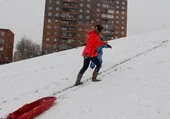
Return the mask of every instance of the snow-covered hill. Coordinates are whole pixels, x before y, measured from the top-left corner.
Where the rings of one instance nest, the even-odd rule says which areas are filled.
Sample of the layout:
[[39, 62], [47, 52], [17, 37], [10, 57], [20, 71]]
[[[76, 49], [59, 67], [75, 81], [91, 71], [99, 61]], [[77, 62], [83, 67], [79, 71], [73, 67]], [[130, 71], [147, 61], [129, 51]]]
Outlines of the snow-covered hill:
[[37, 119], [170, 119], [170, 92], [169, 94], [170, 87], [170, 56], [168, 52], [170, 51], [170, 29], [165, 29], [165, 30], [148, 33], [115, 40], [109, 42], [113, 48], [111, 49], [104, 49], [103, 64], [98, 77], [103, 81], [99, 82], [91, 82], [92, 69], [89, 68], [82, 79], [86, 83], [83, 85], [71, 88], [67, 88], [75, 83], [76, 77], [78, 72], [82, 66], [83, 60], [81, 54], [83, 47], [61, 52], [51, 54], [27, 60], [0, 66], [0, 117], [4, 117], [9, 113], [14, 111], [24, 104], [34, 101], [37, 99], [48, 96], [55, 96], [58, 98], [54, 105], [47, 111], [36, 118]]

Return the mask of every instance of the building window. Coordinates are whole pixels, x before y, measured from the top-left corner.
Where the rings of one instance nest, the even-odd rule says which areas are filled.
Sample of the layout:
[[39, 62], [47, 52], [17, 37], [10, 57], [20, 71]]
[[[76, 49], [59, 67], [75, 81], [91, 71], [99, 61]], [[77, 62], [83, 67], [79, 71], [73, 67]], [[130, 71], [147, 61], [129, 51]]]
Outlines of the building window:
[[116, 14], [119, 14], [119, 11], [116, 11]]
[[108, 10], [108, 13], [114, 13], [114, 10]]
[[55, 43], [57, 40], [58, 39], [54, 39]]
[[3, 44], [4, 44], [4, 40], [2, 39], [0, 39], [0, 45]]
[[57, 35], [57, 32], [54, 32], [54, 35]]
[[116, 21], [116, 24], [119, 24], [119, 21]]
[[0, 58], [3, 57], [2, 53], [0, 51]]
[[55, 20], [55, 23], [58, 23], [58, 20]]
[[51, 46], [48, 44], [46, 44], [46, 48], [49, 48]]
[[48, 23], [51, 23], [51, 19], [48, 19]]
[[52, 13], [48, 13], [48, 16], [52, 16]]
[[119, 6], [116, 6], [116, 9], [119, 9]]
[[80, 4], [80, 7], [83, 7], [83, 4]]
[[103, 25], [103, 27], [107, 29], [108, 27], [108, 25]]
[[71, 43], [71, 40], [70, 39], [66, 42]]
[[[3, 51], [3, 47], [0, 47], [0, 51]], [[1, 58], [1, 54], [0, 52], [0, 56]]]
[[114, 18], [114, 15], [102, 14], [102, 17], [105, 18]]
[[66, 37], [67, 35], [67, 33], [64, 33], [61, 35]]
[[51, 29], [51, 25], [47, 25], [47, 29]]
[[125, 25], [125, 22], [123, 21], [122, 20], [121, 25]]
[[57, 48], [57, 47], [56, 43], [54, 46], [53, 44], [53, 48]]
[[59, 11], [59, 7], [56, 7], [56, 10]]
[[119, 34], [119, 32], [117, 31], [114, 33]]
[[47, 9], [52, 10], [52, 6], [48, 6], [50, 7]]
[[124, 22], [125, 18], [123, 15], [121, 18]]
[[81, 37], [81, 34], [78, 34], [78, 37]]
[[61, 30], [66, 31], [68, 29], [65, 27], [61, 27]]
[[51, 0], [49, 0], [49, 4], [50, 4], [54, 1]]
[[46, 41], [50, 41], [50, 38], [46, 38]]
[[48, 30], [47, 35], [50, 35], [50, 32]]
[[91, 8], [91, 5], [89, 4], [87, 4], [87, 8]]
[[84, 24], [82, 22], [78, 22], [79, 26], [80, 25]]
[[3, 36], [5, 36], [5, 32], [1, 31], [0, 35]]
[[112, 29], [115, 27], [112, 25], [108, 25], [109, 28]]
[[58, 29], [58, 26], [57, 25], [53, 28]]
[[55, 13], [55, 17], [59, 17], [59, 13]]
[[122, 30], [121, 35], [124, 35], [124, 31], [123, 32]]
[[61, 3], [59, 1], [55, 1], [57, 2], [55, 3], [59, 5]]
[[112, 20], [108, 20], [107, 23], [109, 23], [113, 24], [115, 22]]
[[82, 19], [84, 17], [81, 15], [79, 15], [79, 19]]
[[86, 16], [86, 19], [90, 19], [90, 16]]
[[116, 25], [115, 24], [115, 29], [119, 29], [120, 28]]
[[107, 4], [102, 4], [103, 9], [104, 8], [108, 8], [110, 6]]

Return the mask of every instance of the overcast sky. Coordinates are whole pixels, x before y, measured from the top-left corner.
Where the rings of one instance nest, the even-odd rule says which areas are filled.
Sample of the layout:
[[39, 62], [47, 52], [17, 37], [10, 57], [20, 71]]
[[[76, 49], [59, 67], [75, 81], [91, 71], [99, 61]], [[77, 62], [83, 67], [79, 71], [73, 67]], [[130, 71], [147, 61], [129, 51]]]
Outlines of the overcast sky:
[[170, 6], [170, 0], [129, 0], [128, 3], [128, 35], [132, 35], [142, 33], [151, 31], [161, 29], [166, 27], [170, 27], [170, 9], [169, 4]]
[[[15, 44], [22, 38], [20, 37], [26, 36], [31, 39], [35, 42], [41, 44], [42, 42], [42, 38], [43, 26], [44, 16], [45, 0], [0, 0], [0, 28], [4, 28], [11, 29], [15, 34]], [[128, 32], [128, 36], [142, 33], [160, 29], [165, 27], [169, 27], [170, 25], [170, 9], [169, 4], [170, 6], [170, 0], [128, 0], [128, 29], [127, 27]]]

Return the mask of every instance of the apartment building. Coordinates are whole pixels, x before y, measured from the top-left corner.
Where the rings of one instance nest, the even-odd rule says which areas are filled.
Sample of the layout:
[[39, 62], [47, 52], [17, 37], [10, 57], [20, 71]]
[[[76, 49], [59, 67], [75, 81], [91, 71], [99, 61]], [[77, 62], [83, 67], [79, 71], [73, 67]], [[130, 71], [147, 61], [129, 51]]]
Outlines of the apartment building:
[[46, 0], [45, 8], [44, 23], [43, 33], [42, 50], [43, 54], [46, 54], [54, 52], [73, 48], [84, 45], [88, 30], [90, 29], [92, 25], [99, 23], [101, 23], [104, 27], [103, 35], [106, 41], [107, 40], [111, 40], [123, 37], [126, 37], [127, 31], [127, 0]]
[[0, 29], [0, 64], [3, 64], [12, 62], [13, 52], [14, 37], [14, 34], [11, 30], [7, 29]]

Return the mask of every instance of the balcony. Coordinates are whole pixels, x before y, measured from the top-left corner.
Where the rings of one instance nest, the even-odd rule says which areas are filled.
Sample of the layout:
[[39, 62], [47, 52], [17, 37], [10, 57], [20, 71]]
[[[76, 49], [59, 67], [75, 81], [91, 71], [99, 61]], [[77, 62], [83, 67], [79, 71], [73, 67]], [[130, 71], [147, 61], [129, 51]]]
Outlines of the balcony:
[[68, 13], [62, 13], [60, 16], [62, 20], [69, 20], [76, 21], [77, 20], [77, 16], [76, 15], [72, 15]]
[[63, 38], [67, 39], [70, 38], [75, 38], [76, 34], [77, 33], [72, 33], [68, 32], [70, 33], [61, 33], [60, 37]]
[[61, 0], [64, 2], [76, 2], [77, 4], [78, 0]]
[[61, 21], [61, 26], [76, 26], [77, 25], [76, 22], [66, 21]]
[[62, 7], [65, 8], [77, 8], [79, 6], [77, 4], [73, 3], [63, 3]]
[[73, 21], [77, 21], [77, 18], [60, 18], [63, 20]]
[[77, 14], [78, 13], [78, 9], [72, 8], [73, 9], [67, 8], [62, 8], [62, 13], [72, 13]]
[[69, 30], [68, 30], [61, 30], [62, 33], [77, 33], [76, 29], [75, 31]]
[[73, 8], [77, 8], [77, 6], [74, 6], [64, 5], [61, 7], [65, 8], [69, 8], [69, 9]]

